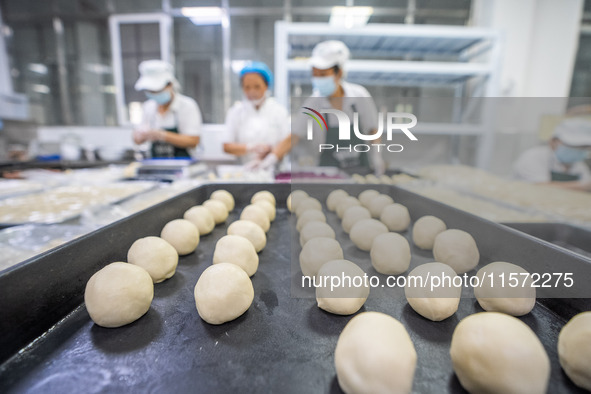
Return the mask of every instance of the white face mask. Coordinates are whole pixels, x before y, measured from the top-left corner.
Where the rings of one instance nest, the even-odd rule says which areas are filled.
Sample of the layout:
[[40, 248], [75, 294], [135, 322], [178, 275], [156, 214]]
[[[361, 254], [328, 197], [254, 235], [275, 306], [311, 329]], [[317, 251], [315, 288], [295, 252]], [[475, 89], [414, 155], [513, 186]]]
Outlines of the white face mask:
[[267, 92], [269, 91], [265, 91], [265, 92], [261, 98], [257, 99], [252, 99], [254, 100], [248, 99], [249, 98], [245, 95], [243, 95], [243, 99], [251, 104], [256, 107], [261, 105], [265, 100], [267, 97]]

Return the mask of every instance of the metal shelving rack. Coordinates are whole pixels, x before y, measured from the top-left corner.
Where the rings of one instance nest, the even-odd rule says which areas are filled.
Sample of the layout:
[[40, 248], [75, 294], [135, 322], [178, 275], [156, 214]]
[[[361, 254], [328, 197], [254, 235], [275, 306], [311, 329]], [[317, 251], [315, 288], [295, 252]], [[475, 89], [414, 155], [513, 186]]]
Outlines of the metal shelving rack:
[[[501, 34], [497, 30], [459, 26], [406, 25], [386, 24], [371, 24], [356, 28], [335, 28], [325, 23], [292, 23], [280, 21], [275, 24], [275, 98], [289, 109], [291, 84], [310, 84], [310, 70], [307, 60], [314, 46], [321, 41], [335, 39], [343, 41], [351, 50], [352, 58], [347, 65], [347, 81], [367, 86], [372, 85], [406, 87], [442, 86], [452, 87], [456, 98], [470, 97], [498, 97], [502, 50]], [[455, 135], [481, 135], [477, 166], [487, 168], [491, 156], [493, 130], [480, 124], [470, 126], [449, 124], [421, 123], [413, 130], [424, 134]], [[459, 120], [465, 115], [460, 111], [454, 110], [454, 119]], [[490, 114], [483, 113], [481, 119], [485, 124]]]

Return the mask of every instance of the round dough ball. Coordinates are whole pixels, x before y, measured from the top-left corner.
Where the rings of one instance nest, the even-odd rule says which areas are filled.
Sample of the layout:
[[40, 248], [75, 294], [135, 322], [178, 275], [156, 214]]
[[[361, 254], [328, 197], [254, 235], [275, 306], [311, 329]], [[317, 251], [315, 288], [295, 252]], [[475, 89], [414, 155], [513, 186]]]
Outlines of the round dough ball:
[[229, 226], [227, 231], [228, 235], [238, 235], [247, 238], [253, 245], [257, 253], [263, 250], [266, 245], [266, 237], [265, 233], [260, 226], [250, 221], [244, 220], [239, 220], [234, 222]]
[[335, 366], [339, 385], [345, 393], [411, 393], [417, 359], [416, 351], [409, 335], [405, 328], [399, 321], [388, 315], [378, 312], [364, 312], [352, 318], [342, 331], [338, 339], [335, 351]]
[[369, 190], [365, 190], [359, 194], [358, 198], [362, 206], [368, 208], [371, 200], [376, 197], [380, 194], [377, 190], [373, 189], [367, 189]]
[[134, 242], [128, 251], [127, 259], [130, 264], [138, 265], [146, 270], [151, 277], [154, 283], [159, 283], [171, 277], [175, 274], [179, 256], [175, 248], [170, 243], [159, 237], [151, 236], [139, 239]]
[[269, 202], [265, 200], [259, 200], [254, 203], [254, 205], [258, 206], [263, 209], [266, 213], [268, 217], [270, 222], [274, 221], [276, 217], [276, 208]]
[[342, 221], [341, 225], [345, 233], [349, 233], [354, 224], [361, 220], [366, 219], [370, 219], [371, 215], [369, 211], [364, 207], [355, 205], [347, 208], [343, 215]]
[[[485, 266], [478, 271], [476, 276], [480, 278], [481, 285], [474, 287], [474, 294], [479, 304], [485, 311], [505, 313], [514, 316], [521, 316], [527, 314], [534, 308], [536, 300], [536, 289], [532, 285], [532, 279], [528, 272], [520, 266], [506, 262], [494, 262]], [[515, 281], [510, 277], [516, 277], [518, 286], [512, 287]]]
[[550, 372], [550, 362], [543, 346], [535, 334], [525, 323], [514, 317], [505, 314], [493, 312], [484, 312], [471, 315], [465, 318], [456, 326], [452, 338], [450, 352], [454, 370], [461, 384], [469, 393], [546, 393]]
[[326, 217], [322, 211], [312, 209], [304, 212], [302, 214], [298, 219], [296, 223], [296, 230], [299, 231], [308, 223], [314, 221], [326, 222]]
[[251, 304], [254, 298], [254, 291], [252, 283], [245, 271], [236, 265], [228, 263], [220, 263], [211, 266], [204, 270], [199, 278], [194, 289], [194, 293], [197, 311], [202, 319], [210, 324], [221, 324], [236, 319], [247, 311]]
[[558, 352], [560, 364], [569, 378], [578, 386], [591, 392], [591, 312], [583, 312], [573, 317], [561, 330], [558, 339]]
[[272, 204], [274, 206], [276, 206], [276, 200], [273, 194], [268, 191], [259, 191], [253, 195], [251, 199], [251, 203], [253, 204], [257, 201], [261, 200], [265, 200]]
[[119, 327], [130, 323], [140, 318], [149, 310], [153, 297], [153, 280], [147, 271], [139, 266], [120, 262], [116, 262], [106, 266], [94, 274], [87, 283], [84, 295], [85, 305], [92, 320], [99, 326], [110, 328]]
[[307, 197], [305, 198], [299, 202], [297, 209], [295, 209], [296, 216], [299, 218], [304, 212], [311, 209], [316, 210], [322, 211], [322, 206], [320, 202], [315, 198], [311, 197]]
[[380, 182], [379, 178], [375, 175], [373, 174], [369, 174], [365, 177], [367, 185], [368, 184], [379, 184]]
[[370, 250], [371, 263], [377, 272], [388, 275], [397, 275], [406, 271], [410, 264], [411, 258], [410, 247], [406, 238], [396, 233], [383, 233], [375, 237]]
[[418, 278], [413, 280], [408, 280], [405, 287], [405, 294], [407, 301], [414, 311], [420, 315], [432, 321], [440, 321], [446, 319], [451, 316], [457, 311], [461, 297], [462, 287], [461, 281], [453, 281], [457, 276], [455, 271], [449, 266], [445, 264], [436, 262], [419, 265], [408, 274], [407, 278]]
[[379, 221], [374, 219], [362, 219], [353, 225], [350, 232], [350, 239], [358, 248], [364, 251], [370, 251], [374, 240], [378, 235], [389, 232], [388, 231], [387, 227]]
[[[365, 272], [353, 262], [346, 260], [340, 259], [327, 262], [318, 270], [317, 278], [319, 281], [316, 290], [316, 299], [319, 308], [331, 313], [341, 315], [349, 315], [357, 312], [363, 305], [369, 295], [370, 290], [368, 281], [365, 278]], [[346, 281], [341, 278], [351, 278]]]
[[429, 250], [433, 249], [434, 240], [437, 235], [447, 229], [446, 224], [440, 219], [434, 216], [428, 215], [420, 218], [416, 221], [413, 227], [412, 234], [413, 241], [419, 249]]
[[215, 226], [215, 222], [210, 210], [200, 205], [191, 208], [184, 213], [183, 218], [193, 223], [198, 229], [200, 236], [208, 234], [212, 232]]
[[433, 251], [435, 260], [449, 265], [459, 274], [465, 273], [471, 270], [477, 266], [480, 258], [478, 248], [474, 239], [470, 234], [464, 231], [456, 229], [450, 229], [444, 231], [437, 235], [434, 242]]
[[348, 197], [341, 198], [338, 203], [336, 208], [336, 212], [339, 219], [342, 219], [346, 210], [349, 208], [353, 206], [359, 206], [361, 205], [358, 199], [354, 197], [350, 196], [346, 196]]
[[228, 211], [229, 212], [233, 210], [235, 206], [235, 202], [234, 198], [232, 194], [225, 190], [216, 190], [210, 195], [210, 199], [214, 200], [218, 200], [224, 203], [225, 204]]
[[259, 257], [252, 243], [247, 238], [237, 235], [226, 235], [217, 241], [213, 255], [213, 264], [228, 263], [235, 264], [244, 270], [249, 277], [255, 274], [258, 268], [259, 262]]
[[352, 180], [356, 182], [354, 183], [361, 184], [366, 184], [366, 180], [364, 176], [359, 174], [353, 174], [352, 176]]
[[184, 255], [194, 252], [198, 245], [200, 240], [199, 231], [193, 223], [184, 219], [176, 219], [167, 223], [163, 228], [161, 232], [160, 237], [166, 241], [174, 247], [179, 255]]
[[372, 216], [372, 218], [379, 219], [383, 209], [387, 206], [394, 203], [393, 199], [389, 196], [384, 194], [380, 194], [370, 200], [368, 208]]
[[300, 266], [303, 275], [311, 277], [315, 276], [323, 265], [329, 261], [343, 259], [343, 251], [339, 242], [332, 238], [322, 237], [312, 239], [305, 244], [302, 249], [299, 256]]
[[266, 232], [270, 229], [270, 222], [267, 213], [261, 207], [254, 205], [256, 204], [252, 204], [245, 207], [242, 212], [240, 216], [240, 220], [248, 220], [258, 225]]
[[218, 200], [210, 200], [205, 201], [202, 205], [209, 210], [212, 215], [214, 219], [215, 225], [220, 224], [225, 222], [229, 214], [226, 205], [222, 202]]
[[411, 221], [408, 209], [402, 204], [394, 203], [384, 207], [380, 216], [380, 220], [387, 226], [390, 231], [399, 232], [406, 231]]
[[336, 235], [334, 231], [327, 223], [316, 221], [312, 221], [305, 225], [302, 229], [300, 233], [300, 244], [302, 247], [310, 240], [314, 238], [321, 237], [325, 237], [335, 239]]
[[287, 202], [287, 206], [289, 211], [291, 212], [295, 212], [300, 202], [309, 196], [306, 191], [300, 190], [293, 190], [288, 197]]
[[341, 199], [350, 195], [345, 191], [341, 189], [337, 189], [330, 192], [327, 198], [326, 203], [328, 209], [333, 212], [335, 211], [338, 204]]

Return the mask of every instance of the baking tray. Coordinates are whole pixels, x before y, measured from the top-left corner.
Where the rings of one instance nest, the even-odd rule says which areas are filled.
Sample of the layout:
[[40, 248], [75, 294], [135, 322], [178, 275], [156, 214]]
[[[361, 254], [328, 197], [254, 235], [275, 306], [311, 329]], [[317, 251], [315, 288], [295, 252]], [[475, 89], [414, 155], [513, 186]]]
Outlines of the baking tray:
[[[290, 257], [298, 254], [295, 220], [285, 209], [284, 201], [291, 190], [290, 185], [225, 185], [202, 186], [87, 235], [14, 267], [0, 274], [0, 358], [0, 392], [124, 392], [128, 393], [199, 392], [227, 392], [338, 393], [333, 356], [338, 335], [351, 317], [332, 315], [317, 308], [314, 299], [291, 297]], [[199, 318], [194, 305], [193, 288], [201, 272], [210, 265], [215, 242], [226, 233], [226, 226], [218, 226], [212, 234], [203, 237], [196, 253], [181, 258], [175, 277], [155, 286], [155, 297], [149, 312], [135, 323], [116, 329], [101, 328], [92, 323], [82, 303], [85, 283], [92, 274], [108, 263], [125, 259], [127, 249], [137, 238], [157, 234], [167, 221], [180, 217], [187, 208], [203, 201], [219, 187], [229, 190], [236, 197], [237, 207], [227, 220], [234, 221], [255, 191], [266, 189], [272, 191], [278, 199], [278, 215], [269, 232], [267, 247], [261, 252], [259, 271], [252, 277], [256, 295], [250, 309], [236, 320], [219, 326], [208, 325]], [[481, 310], [473, 298], [462, 299], [458, 313], [443, 322], [431, 322], [413, 312], [399, 291], [375, 288], [361, 311], [381, 311], [394, 316], [406, 326], [417, 350], [418, 362], [413, 389], [417, 393], [464, 393], [452, 371], [449, 355], [449, 345], [454, 327], [463, 317]], [[392, 186], [376, 185], [375, 189], [391, 194], [395, 200], [408, 206], [413, 220], [425, 214], [437, 214], [451, 226], [473, 232], [482, 253], [481, 264], [500, 259], [513, 260], [524, 254], [533, 258], [558, 257], [568, 264], [589, 264], [588, 260], [523, 233], [476, 217]], [[588, 306], [589, 299], [555, 300], [558, 308], [553, 311], [540, 302], [532, 312], [521, 319], [537, 333], [550, 357], [552, 368], [549, 393], [581, 393], [559, 368], [556, 350], [557, 336], [566, 319]], [[341, 230], [336, 214], [328, 213], [328, 219], [344, 249], [346, 257], [355, 261], [372, 274], [367, 253], [356, 249]], [[430, 253], [412, 247], [413, 266], [433, 259]], [[306, 188], [323, 201], [330, 190], [319, 185]], [[360, 185], [341, 185], [355, 195], [366, 188]], [[499, 243], [508, 240], [513, 243], [500, 248]]]

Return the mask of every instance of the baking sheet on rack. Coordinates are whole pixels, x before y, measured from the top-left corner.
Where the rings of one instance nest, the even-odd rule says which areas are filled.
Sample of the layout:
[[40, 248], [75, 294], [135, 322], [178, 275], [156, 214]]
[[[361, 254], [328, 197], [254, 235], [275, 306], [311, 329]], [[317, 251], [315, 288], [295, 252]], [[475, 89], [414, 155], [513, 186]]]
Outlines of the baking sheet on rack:
[[[300, 251], [290, 245], [298, 240], [294, 221], [281, 202], [289, 191], [289, 185], [282, 188], [273, 187], [281, 206], [268, 234], [267, 247], [261, 252], [259, 270], [252, 278], [255, 294], [253, 304], [245, 314], [234, 321], [218, 326], [209, 325], [200, 319], [195, 308], [193, 288], [201, 272], [210, 265], [215, 242], [226, 233], [226, 226], [218, 226], [212, 234], [203, 237], [196, 253], [181, 257], [175, 277], [155, 286], [155, 296], [150, 311], [135, 323], [116, 329], [102, 328], [92, 324], [83, 305], [79, 307], [31, 346], [0, 367], [0, 391], [37, 393], [58, 391], [77, 392], [95, 391], [140, 393], [151, 392], [223, 392], [340, 393], [334, 370], [334, 349], [340, 332], [352, 316], [336, 316], [320, 310], [313, 299], [291, 297], [291, 258], [296, 258]], [[449, 355], [449, 345], [455, 325], [464, 317], [481, 310], [473, 298], [462, 299], [458, 313], [443, 322], [431, 322], [416, 314], [396, 289], [376, 288], [361, 311], [379, 311], [394, 316], [405, 325], [417, 349], [418, 361], [413, 388], [414, 393], [464, 393], [452, 371]], [[538, 334], [550, 358], [552, 367], [549, 393], [581, 393], [560, 369], [556, 349], [558, 333], [564, 321], [538, 303], [532, 313], [520, 318]], [[373, 274], [367, 253], [356, 249], [342, 231], [335, 215], [330, 213], [328, 219], [344, 249], [346, 256]], [[246, 194], [242, 187], [235, 195], [239, 201], [236, 209], [228, 219], [228, 223], [236, 220], [253, 191]], [[413, 265], [433, 260], [431, 254], [412, 247]], [[133, 228], [155, 227], [136, 222]], [[176, 209], [179, 217], [186, 207], [180, 206]], [[151, 215], [150, 221], [163, 220], [157, 215]], [[232, 185], [223, 185], [230, 190], [238, 190]], [[158, 212], [164, 212], [164, 206], [158, 206]], [[116, 226], [109, 231], [116, 233]]]

